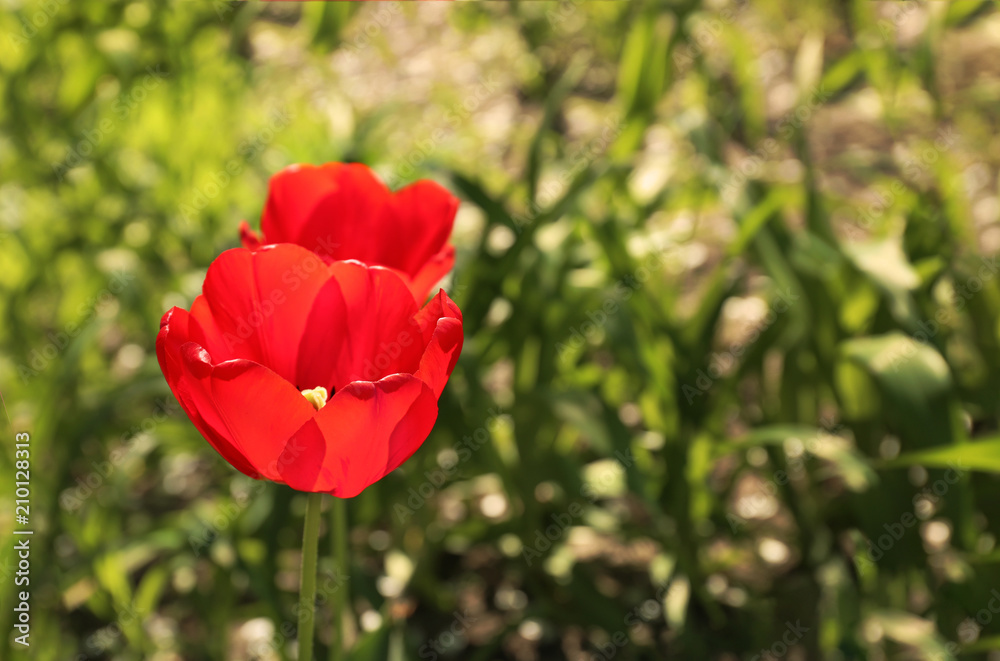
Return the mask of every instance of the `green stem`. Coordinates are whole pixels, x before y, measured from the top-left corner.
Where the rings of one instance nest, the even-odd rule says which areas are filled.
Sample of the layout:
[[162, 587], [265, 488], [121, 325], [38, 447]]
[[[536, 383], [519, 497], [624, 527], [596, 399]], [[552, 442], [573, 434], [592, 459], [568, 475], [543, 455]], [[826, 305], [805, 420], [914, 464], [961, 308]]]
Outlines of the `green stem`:
[[342, 661], [344, 654], [344, 619], [347, 614], [348, 600], [347, 538], [348, 530], [347, 501], [333, 496], [331, 533], [332, 543], [332, 553], [334, 561], [334, 576], [336, 583], [336, 588], [333, 594], [332, 604], [335, 629], [335, 637], [330, 647], [329, 661]]
[[298, 661], [313, 661], [313, 643], [315, 624], [315, 606], [318, 541], [322, 493], [309, 493], [307, 502], [303, 540], [299, 609], [298, 618]]

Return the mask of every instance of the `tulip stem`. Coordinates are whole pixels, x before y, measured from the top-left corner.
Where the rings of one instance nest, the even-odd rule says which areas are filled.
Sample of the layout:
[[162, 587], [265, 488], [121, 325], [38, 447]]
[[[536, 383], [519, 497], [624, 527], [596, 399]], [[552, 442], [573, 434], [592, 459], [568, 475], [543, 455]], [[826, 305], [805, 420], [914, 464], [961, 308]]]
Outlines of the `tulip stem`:
[[307, 501], [303, 539], [300, 596], [298, 618], [298, 661], [313, 661], [313, 644], [315, 625], [315, 605], [319, 525], [322, 493], [309, 493]]
[[335, 637], [331, 644], [329, 657], [330, 661], [342, 661], [344, 655], [345, 645], [344, 637], [345, 629], [344, 622], [348, 612], [349, 604], [348, 593], [347, 543], [348, 527], [347, 504], [345, 499], [333, 497], [331, 534], [332, 540], [332, 552], [334, 564], [334, 575], [336, 586], [332, 601]]

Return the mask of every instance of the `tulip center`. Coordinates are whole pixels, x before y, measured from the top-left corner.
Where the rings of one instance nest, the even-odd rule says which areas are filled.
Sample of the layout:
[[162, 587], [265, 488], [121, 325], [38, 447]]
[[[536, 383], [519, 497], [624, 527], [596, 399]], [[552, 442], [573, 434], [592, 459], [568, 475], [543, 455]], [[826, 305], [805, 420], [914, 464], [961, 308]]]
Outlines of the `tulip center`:
[[320, 410], [327, 402], [328, 398], [328, 393], [326, 389], [322, 387], [316, 387], [318, 388], [302, 390], [301, 393], [313, 406], [316, 410]]

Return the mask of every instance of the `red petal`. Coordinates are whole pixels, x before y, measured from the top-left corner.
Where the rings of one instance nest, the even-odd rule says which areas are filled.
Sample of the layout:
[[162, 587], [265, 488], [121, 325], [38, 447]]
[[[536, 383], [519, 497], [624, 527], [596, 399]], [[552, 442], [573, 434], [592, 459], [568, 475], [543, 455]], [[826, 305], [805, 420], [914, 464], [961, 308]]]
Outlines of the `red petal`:
[[432, 390], [436, 398], [440, 396], [456, 364], [462, 348], [464, 339], [462, 324], [460, 320], [452, 318], [443, 318], [438, 321], [431, 340], [420, 361], [420, 369], [415, 373], [417, 377], [424, 381]]
[[292, 384], [265, 367], [245, 359], [220, 363], [211, 372], [211, 398], [200, 402], [202, 407], [212, 407], [232, 439], [241, 447], [244, 454], [263, 476], [272, 480], [281, 481], [278, 459], [288, 440], [298, 429], [315, 415], [315, 409]]
[[203, 334], [197, 321], [192, 317], [188, 311], [177, 307], [173, 307], [165, 313], [161, 319], [159, 332], [157, 337], [156, 348], [159, 364], [168, 384], [172, 385], [179, 377], [182, 370], [179, 347], [187, 342], [203, 340]]
[[438, 398], [456, 364], [463, 344], [462, 314], [458, 307], [443, 290], [439, 290], [439, 294], [429, 301], [413, 318], [411, 323], [418, 337], [416, 342], [407, 348], [398, 361], [398, 371], [414, 374], [426, 382]]
[[453, 268], [455, 261], [455, 247], [447, 244], [440, 252], [429, 260], [424, 265], [409, 281], [411, 292], [418, 303], [426, 301], [428, 294]]
[[239, 231], [242, 245], [249, 250], [255, 250], [259, 248], [264, 244], [259, 234], [253, 231], [245, 220], [240, 222]]
[[197, 336], [199, 332], [196, 321], [183, 309], [173, 308], [164, 315], [156, 344], [157, 355], [162, 370], [172, 391], [183, 409], [200, 433], [219, 454], [236, 469], [253, 478], [259, 478], [259, 472], [253, 467], [233, 441], [208, 424], [199, 407], [200, 394], [206, 389], [206, 385], [189, 372], [183, 360], [182, 346], [193, 344], [189, 340], [192, 335]]
[[407, 286], [394, 271], [378, 267], [370, 267], [354, 261], [337, 262], [330, 266], [331, 278], [317, 295], [299, 349], [296, 383], [303, 388], [322, 386], [334, 393], [353, 381], [375, 381], [385, 375], [399, 371], [399, 359], [408, 347], [420, 344], [420, 339], [410, 324], [417, 308]]
[[165, 315], [157, 342], [157, 352], [161, 367], [173, 392], [192, 421], [205, 438], [230, 464], [247, 475], [278, 480], [277, 459], [292, 434], [314, 415], [315, 409], [290, 383], [265, 367], [247, 360], [236, 360], [214, 365], [208, 352], [194, 339], [202, 336], [198, 322], [184, 310], [175, 308]]
[[421, 330], [424, 346], [430, 341], [439, 320], [443, 318], [455, 318], [461, 322], [463, 317], [460, 309], [443, 290], [439, 290], [438, 294], [432, 299], [414, 316], [414, 320]]
[[374, 383], [353, 383], [336, 393], [330, 401], [290, 439], [278, 462], [279, 470], [286, 484], [297, 490], [329, 493], [342, 498], [353, 497], [405, 461], [426, 439], [437, 417], [436, 399], [427, 385], [411, 375], [395, 374]]
[[327, 259], [357, 259], [368, 262], [375, 256], [375, 238], [384, 240], [390, 236], [375, 234], [375, 220], [390, 198], [389, 191], [370, 169], [361, 164], [329, 163], [323, 166], [301, 165], [291, 166], [273, 177], [262, 221], [262, 229], [268, 242], [293, 242], [314, 251]]
[[[269, 245], [255, 252], [237, 248], [224, 252], [210, 265], [203, 288], [204, 295], [217, 329], [208, 336], [215, 362], [242, 357], [267, 367], [294, 384], [298, 349], [315, 296], [330, 276], [329, 269], [314, 253], [293, 244]], [[205, 313], [199, 309], [199, 318]]]
[[405, 187], [392, 196], [375, 230], [377, 237], [392, 237], [392, 241], [381, 241], [377, 263], [395, 268], [415, 277], [425, 265], [443, 250], [452, 230], [459, 200], [434, 181], [422, 180]]
[[418, 181], [393, 195], [371, 170], [363, 164], [329, 163], [321, 166], [293, 165], [272, 177], [268, 198], [262, 218], [263, 240], [269, 243], [292, 242], [314, 251], [326, 261], [352, 259], [397, 269], [410, 280], [415, 297], [423, 301], [428, 291], [453, 267], [454, 249], [446, 245], [460, 201], [433, 181]]
[[198, 324], [202, 330], [204, 340], [199, 342], [210, 354], [224, 357], [230, 352], [227, 346], [224, 332], [220, 329], [213, 316], [207, 301], [203, 295], [198, 295], [193, 302], [190, 311], [191, 316]]

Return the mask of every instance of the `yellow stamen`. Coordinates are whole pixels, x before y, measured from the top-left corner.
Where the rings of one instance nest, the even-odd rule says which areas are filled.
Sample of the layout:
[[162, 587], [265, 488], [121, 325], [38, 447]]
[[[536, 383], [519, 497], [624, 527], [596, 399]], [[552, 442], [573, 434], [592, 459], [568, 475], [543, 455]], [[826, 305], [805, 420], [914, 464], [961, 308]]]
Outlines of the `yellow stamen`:
[[326, 389], [322, 387], [316, 387], [318, 388], [302, 390], [301, 394], [313, 405], [316, 410], [320, 410], [326, 403], [328, 399], [328, 393]]

